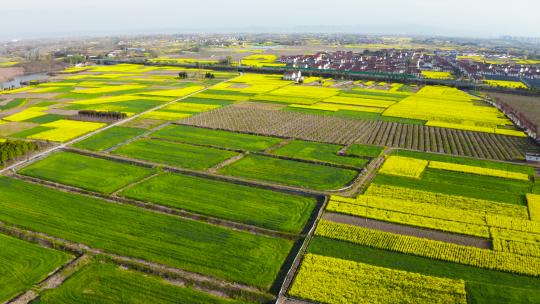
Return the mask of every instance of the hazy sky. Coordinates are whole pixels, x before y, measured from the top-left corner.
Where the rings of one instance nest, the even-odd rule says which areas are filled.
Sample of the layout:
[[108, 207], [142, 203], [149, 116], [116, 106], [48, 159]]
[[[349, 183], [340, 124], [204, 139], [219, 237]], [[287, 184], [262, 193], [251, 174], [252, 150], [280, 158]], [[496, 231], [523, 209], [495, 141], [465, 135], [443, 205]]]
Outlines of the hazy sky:
[[540, 0], [402, 0], [369, 1], [357, 0], [273, 0], [269, 1], [247, 0], [69, 0], [0, 0], [0, 38], [7, 39], [85, 34], [152, 33], [160, 32], [213, 31], [309, 31], [313, 30], [344, 31], [362, 33], [373, 33], [382, 32], [497, 37], [501, 35], [540, 36]]

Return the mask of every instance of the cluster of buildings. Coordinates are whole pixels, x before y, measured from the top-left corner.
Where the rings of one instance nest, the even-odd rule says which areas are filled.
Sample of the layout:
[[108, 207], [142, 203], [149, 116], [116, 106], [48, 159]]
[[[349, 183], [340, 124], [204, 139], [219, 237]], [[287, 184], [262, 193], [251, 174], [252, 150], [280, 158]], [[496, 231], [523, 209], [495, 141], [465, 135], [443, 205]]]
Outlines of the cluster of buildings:
[[390, 49], [373, 52], [356, 53], [351, 51], [319, 52], [312, 55], [291, 55], [281, 56], [280, 61], [294, 68], [326, 69], [357, 72], [382, 72], [418, 75], [423, 71], [449, 72], [458, 75], [462, 75], [472, 80], [481, 80], [485, 78], [512, 79], [540, 79], [540, 64], [518, 64], [519, 60], [509, 60], [503, 64], [489, 63], [483, 60], [477, 60], [483, 56], [465, 56], [455, 51], [438, 51], [431, 53], [424, 50], [400, 50]]
[[480, 80], [484, 78], [503, 79], [513, 80], [518, 79], [540, 79], [540, 65], [526, 65], [515, 63], [502, 63], [500, 64], [490, 63], [486, 61], [479, 61], [475, 59], [463, 58], [458, 58], [456, 61], [456, 66], [464, 76], [465, 75], [471, 79]]
[[413, 59], [415, 55], [414, 51], [400, 50], [393, 50], [370, 53], [355, 53], [351, 51], [321, 52], [311, 55], [289, 55], [280, 57], [280, 62], [285, 63], [291, 67], [297, 68], [328, 69], [357, 72], [374, 71], [381, 72], [414, 74], [419, 72], [417, 67]]

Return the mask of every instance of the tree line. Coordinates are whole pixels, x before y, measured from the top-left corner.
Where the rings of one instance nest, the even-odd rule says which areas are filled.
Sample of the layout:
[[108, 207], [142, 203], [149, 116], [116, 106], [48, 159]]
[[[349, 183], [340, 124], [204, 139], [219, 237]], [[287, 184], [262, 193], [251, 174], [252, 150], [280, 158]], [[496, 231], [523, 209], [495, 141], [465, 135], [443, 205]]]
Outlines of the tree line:
[[119, 120], [127, 118], [127, 114], [126, 113], [111, 111], [105, 111], [107, 112], [102, 111], [88, 110], [81, 110], [78, 112], [79, 116], [83, 116], [92, 118], [103, 119]]
[[2, 166], [13, 160], [17, 158], [38, 150], [40, 147], [40, 145], [34, 142], [18, 140], [14, 141], [9, 140], [0, 144], [0, 165]]

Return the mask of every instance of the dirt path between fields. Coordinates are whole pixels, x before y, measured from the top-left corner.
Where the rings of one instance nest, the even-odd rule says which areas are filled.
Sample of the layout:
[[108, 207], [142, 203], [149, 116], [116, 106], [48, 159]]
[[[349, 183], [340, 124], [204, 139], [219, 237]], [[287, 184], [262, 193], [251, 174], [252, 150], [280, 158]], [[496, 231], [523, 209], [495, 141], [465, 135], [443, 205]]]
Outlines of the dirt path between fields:
[[[325, 197], [325, 199], [321, 205], [314, 220], [313, 219], [312, 225], [304, 240], [293, 261], [285, 277], [278, 293], [276, 304], [294, 303], [289, 301], [293, 301], [287, 297], [287, 293], [290, 287], [294, 280], [294, 278], [305, 254], [307, 251], [308, 247], [312, 240], [318, 223], [322, 217], [325, 211], [328, 201], [328, 197]], [[304, 303], [300, 301], [301, 302], [296, 302], [298, 304]]]
[[105, 153], [109, 153], [122, 146], [128, 145], [128, 144], [133, 142], [141, 138], [144, 138], [159, 130], [168, 126], [172, 124], [172, 122], [169, 122], [165, 123], [150, 129], [142, 134], [138, 135], [127, 140], [123, 142], [119, 143], [114, 146], [103, 151]]
[[20, 295], [6, 303], [13, 304], [26, 304], [30, 303], [38, 298], [41, 292], [59, 287], [64, 281], [77, 271], [86, 265], [90, 263], [92, 259], [92, 255], [84, 254], [84, 255], [71, 259], [68, 263], [58, 269], [51, 274], [45, 279], [36, 285], [31, 289]]
[[232, 164], [240, 160], [245, 157], [249, 154], [249, 152], [245, 152], [237, 155], [225, 160], [225, 161], [219, 163], [212, 167], [208, 169], [208, 172], [214, 174], [218, 174], [220, 169]]
[[491, 241], [483, 238], [463, 235], [423, 228], [415, 227], [399, 224], [382, 221], [360, 217], [326, 212], [322, 218], [333, 222], [352, 225], [372, 229], [403, 235], [418, 237], [438, 241], [460, 245], [480, 248], [485, 249], [491, 249], [492, 247]]

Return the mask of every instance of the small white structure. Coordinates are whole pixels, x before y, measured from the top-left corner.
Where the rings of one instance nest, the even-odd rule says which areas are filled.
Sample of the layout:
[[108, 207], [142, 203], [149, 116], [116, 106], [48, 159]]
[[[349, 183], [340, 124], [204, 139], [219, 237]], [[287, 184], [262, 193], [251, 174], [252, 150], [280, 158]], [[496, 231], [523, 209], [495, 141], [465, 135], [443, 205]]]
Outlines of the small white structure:
[[296, 82], [300, 82], [303, 81], [303, 77], [302, 76], [301, 71], [286, 71], [283, 76], [283, 80], [291, 80]]
[[533, 162], [540, 163], [540, 154], [526, 153], [525, 157], [527, 162]]

